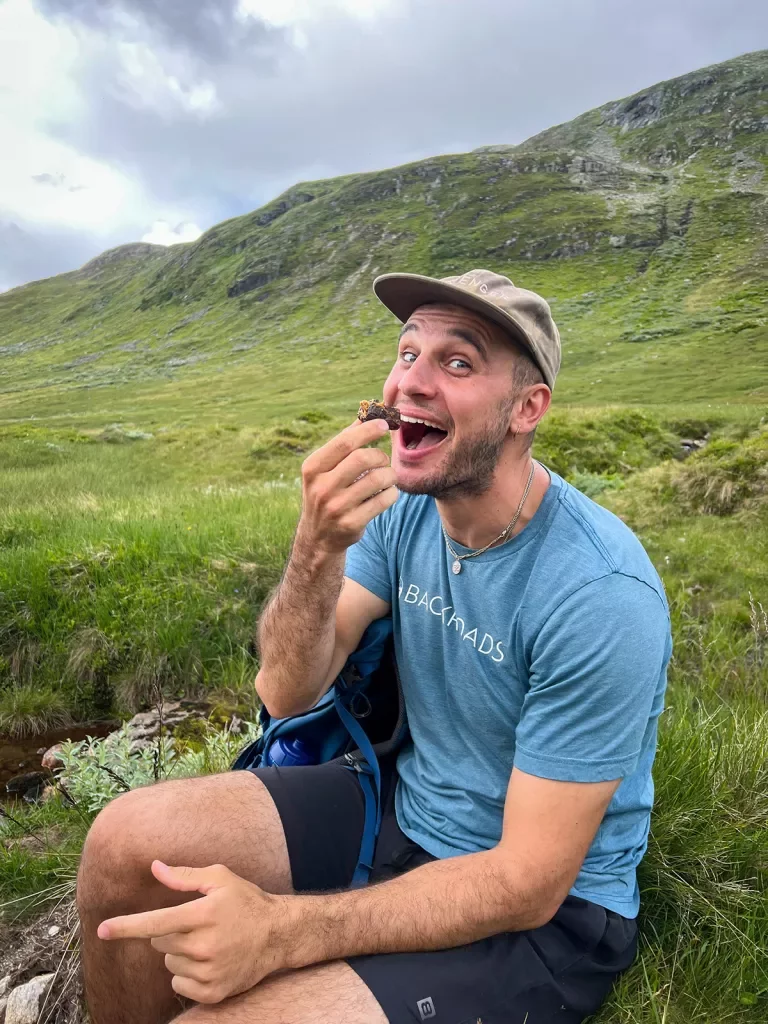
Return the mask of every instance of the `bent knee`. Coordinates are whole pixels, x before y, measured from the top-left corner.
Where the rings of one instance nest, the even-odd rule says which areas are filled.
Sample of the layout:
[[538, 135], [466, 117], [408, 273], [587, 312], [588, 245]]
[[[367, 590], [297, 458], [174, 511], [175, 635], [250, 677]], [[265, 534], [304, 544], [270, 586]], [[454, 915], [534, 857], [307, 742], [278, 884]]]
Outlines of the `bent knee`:
[[90, 828], [83, 847], [78, 878], [78, 901], [81, 907], [92, 903], [103, 905], [107, 893], [122, 899], [127, 893], [153, 884], [150, 868], [152, 860], [163, 853], [156, 850], [157, 819], [165, 795], [155, 791], [163, 788], [163, 783], [124, 793], [113, 800], [99, 813]]

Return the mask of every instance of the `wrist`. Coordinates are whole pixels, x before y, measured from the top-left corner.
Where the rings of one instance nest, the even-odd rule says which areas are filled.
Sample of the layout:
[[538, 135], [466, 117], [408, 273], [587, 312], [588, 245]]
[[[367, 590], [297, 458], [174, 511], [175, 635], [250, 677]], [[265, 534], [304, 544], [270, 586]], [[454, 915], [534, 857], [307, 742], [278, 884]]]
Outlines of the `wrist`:
[[280, 950], [280, 969], [296, 970], [314, 964], [340, 958], [345, 955], [336, 932], [336, 916], [329, 912], [332, 895], [299, 895], [278, 897], [282, 904], [277, 911], [277, 932], [274, 945]]
[[318, 542], [314, 541], [299, 529], [295, 538], [289, 563], [293, 570], [305, 577], [314, 577], [334, 570], [343, 569], [346, 556], [346, 551], [330, 551]]

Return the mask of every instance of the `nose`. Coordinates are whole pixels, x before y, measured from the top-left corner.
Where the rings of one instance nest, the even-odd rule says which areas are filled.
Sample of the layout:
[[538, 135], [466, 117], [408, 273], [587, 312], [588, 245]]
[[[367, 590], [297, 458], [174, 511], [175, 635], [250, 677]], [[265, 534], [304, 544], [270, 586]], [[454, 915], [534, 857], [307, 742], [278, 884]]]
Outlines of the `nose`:
[[400, 379], [399, 388], [402, 394], [408, 397], [417, 397], [434, 398], [437, 391], [435, 373], [428, 362], [421, 354], [410, 364]]

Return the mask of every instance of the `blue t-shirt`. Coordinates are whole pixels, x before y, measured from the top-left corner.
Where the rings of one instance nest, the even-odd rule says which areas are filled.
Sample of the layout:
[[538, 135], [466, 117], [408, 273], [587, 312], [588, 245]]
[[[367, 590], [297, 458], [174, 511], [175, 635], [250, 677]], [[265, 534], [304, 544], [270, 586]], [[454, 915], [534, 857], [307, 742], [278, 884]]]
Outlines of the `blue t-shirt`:
[[[637, 538], [623, 522], [550, 471], [551, 483], [532, 520], [516, 537], [463, 564], [461, 575], [453, 575], [436, 504], [432, 497], [401, 494], [396, 503], [369, 524], [362, 539], [347, 552], [345, 575], [391, 604], [396, 652], [412, 739], [398, 756], [397, 819], [405, 834], [440, 859], [493, 848], [501, 839], [504, 802], [513, 765], [532, 776], [588, 783], [622, 778], [571, 892], [630, 918], [636, 916], [640, 903], [635, 871], [646, 849], [653, 792], [651, 771], [671, 649], [669, 613], [662, 582]], [[471, 550], [452, 542], [460, 555]]]

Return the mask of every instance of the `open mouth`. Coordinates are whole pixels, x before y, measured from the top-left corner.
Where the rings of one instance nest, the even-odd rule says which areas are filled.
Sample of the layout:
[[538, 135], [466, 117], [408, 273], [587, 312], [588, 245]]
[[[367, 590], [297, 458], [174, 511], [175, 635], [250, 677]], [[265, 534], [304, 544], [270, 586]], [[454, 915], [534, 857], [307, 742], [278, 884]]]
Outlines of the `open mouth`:
[[447, 438], [447, 432], [428, 424], [420, 422], [409, 422], [402, 419], [400, 432], [402, 446], [408, 450], [424, 449], [436, 446]]

